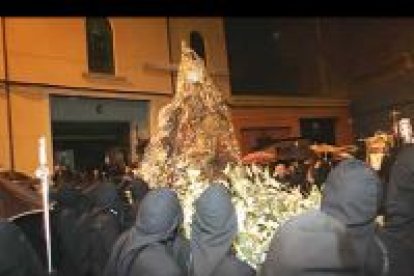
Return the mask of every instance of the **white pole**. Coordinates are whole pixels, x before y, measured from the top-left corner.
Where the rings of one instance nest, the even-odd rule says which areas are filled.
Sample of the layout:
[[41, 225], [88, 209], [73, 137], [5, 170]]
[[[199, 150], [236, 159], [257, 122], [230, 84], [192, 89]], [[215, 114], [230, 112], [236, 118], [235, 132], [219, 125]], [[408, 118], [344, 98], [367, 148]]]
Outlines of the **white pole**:
[[39, 152], [38, 150], [39, 158], [39, 167], [36, 172], [36, 176], [41, 180], [42, 193], [43, 205], [44, 213], [43, 211], [44, 219], [44, 227], [46, 242], [47, 260], [48, 271], [50, 275], [52, 273], [51, 252], [51, 238], [50, 227], [49, 204], [49, 172], [47, 164], [46, 141], [45, 137], [43, 135], [39, 140]]

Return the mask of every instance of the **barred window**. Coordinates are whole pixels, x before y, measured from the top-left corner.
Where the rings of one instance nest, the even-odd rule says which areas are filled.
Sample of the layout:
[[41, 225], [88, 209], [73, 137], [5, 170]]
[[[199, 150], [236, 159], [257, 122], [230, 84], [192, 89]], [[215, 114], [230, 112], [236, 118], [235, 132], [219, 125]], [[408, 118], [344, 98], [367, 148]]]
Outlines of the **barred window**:
[[88, 66], [89, 72], [114, 74], [115, 72], [114, 68], [113, 45], [113, 39], [111, 26], [109, 20], [105, 18], [88, 17], [86, 20], [87, 51], [88, 55]]

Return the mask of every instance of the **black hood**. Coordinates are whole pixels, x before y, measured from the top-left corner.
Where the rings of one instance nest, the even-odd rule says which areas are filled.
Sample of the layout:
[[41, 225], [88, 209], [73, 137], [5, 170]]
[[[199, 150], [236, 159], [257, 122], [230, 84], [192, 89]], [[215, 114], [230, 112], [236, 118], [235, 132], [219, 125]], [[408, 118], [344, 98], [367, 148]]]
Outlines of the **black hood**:
[[183, 221], [183, 216], [182, 209], [177, 196], [175, 192], [167, 188], [160, 188], [151, 191], [145, 196], [138, 211], [135, 225], [129, 230], [123, 234], [114, 247], [107, 268], [107, 275], [127, 275], [126, 271], [128, 270], [129, 266], [134, 259], [134, 254], [143, 250], [146, 246], [157, 243], [163, 243], [176, 239], [178, 229]]
[[[349, 159], [341, 162], [331, 171], [325, 184], [322, 194], [321, 211], [335, 218], [344, 224], [352, 237], [352, 241], [356, 252], [357, 257], [361, 265], [365, 265], [370, 255], [369, 251], [375, 242], [376, 218], [379, 212], [381, 206], [382, 196], [382, 184], [376, 172], [361, 161], [356, 159]], [[370, 266], [364, 267], [369, 271], [376, 268]]]
[[331, 171], [327, 178], [323, 192], [321, 206], [321, 210], [341, 221], [349, 227], [365, 225], [372, 223], [377, 216], [381, 204], [382, 192], [382, 187], [380, 179], [374, 171], [361, 161], [356, 159], [349, 159], [341, 162]]
[[272, 276], [276, 275], [289, 276], [305, 275], [344, 276], [358, 276], [361, 270], [352, 241], [352, 237], [343, 223], [332, 217], [318, 210], [311, 210], [300, 215], [293, 217], [282, 225], [274, 236], [270, 245], [265, 261], [262, 266], [260, 275], [265, 276]]
[[237, 218], [234, 206], [233, 206], [230, 195], [225, 187], [220, 184], [211, 184], [201, 195], [195, 202], [195, 212], [193, 216], [191, 239], [191, 251], [193, 258], [193, 266], [192, 268], [196, 276], [206, 276], [211, 275], [218, 265], [229, 252], [233, 241], [237, 233]]
[[119, 196], [115, 185], [109, 182], [98, 182], [93, 185], [87, 193], [87, 195], [90, 199], [95, 207], [100, 208], [113, 208], [118, 209], [120, 204], [121, 204]]
[[79, 204], [79, 203], [81, 196], [81, 192], [73, 186], [69, 184], [65, 183], [54, 195], [54, 199], [63, 207], [76, 208]]

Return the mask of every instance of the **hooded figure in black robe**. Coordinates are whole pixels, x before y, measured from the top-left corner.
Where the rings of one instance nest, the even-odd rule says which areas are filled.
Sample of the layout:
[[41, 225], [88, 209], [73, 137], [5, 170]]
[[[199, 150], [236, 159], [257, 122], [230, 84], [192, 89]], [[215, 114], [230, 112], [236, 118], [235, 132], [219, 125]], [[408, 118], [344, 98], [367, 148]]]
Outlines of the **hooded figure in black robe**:
[[232, 253], [232, 244], [238, 231], [237, 216], [229, 194], [226, 188], [220, 184], [212, 184], [207, 188], [197, 200], [195, 204], [195, 214], [193, 215], [191, 241], [191, 270], [190, 275], [199, 276], [233, 276], [255, 275], [254, 269], [237, 258]]
[[186, 275], [188, 268], [187, 262], [189, 253], [189, 245], [187, 241], [179, 235], [179, 228], [183, 220], [183, 215], [182, 210], [175, 192], [167, 188], [160, 188], [149, 192], [144, 198], [139, 208], [135, 224], [133, 227], [121, 235], [114, 246], [108, 263], [104, 275], [109, 276], [131, 276], [135, 275], [150, 276], [171, 276]]
[[122, 231], [123, 222], [122, 207], [116, 188], [112, 183], [105, 182], [95, 184], [96, 186], [88, 192], [88, 196], [92, 202], [93, 206], [92, 209], [81, 216], [74, 227], [76, 228], [75, 234], [77, 243], [73, 245], [71, 252], [74, 256], [74, 261], [78, 270], [77, 275], [81, 276], [84, 275], [101, 276], [108, 260], [113, 246]]
[[386, 273], [387, 267], [381, 244], [377, 235], [377, 225], [375, 220], [378, 215], [381, 206], [382, 194], [382, 184], [377, 174], [363, 162], [352, 157], [341, 162], [333, 169], [329, 175], [322, 193], [321, 211], [335, 218], [345, 224], [352, 237], [353, 242], [359, 262], [363, 268], [364, 275], [382, 275]]
[[56, 205], [53, 213], [52, 221], [55, 226], [57, 245], [57, 254], [53, 257], [58, 259], [58, 275], [79, 275], [76, 264], [73, 258], [78, 254], [75, 245], [79, 244], [79, 239], [75, 225], [81, 216], [87, 212], [90, 203], [87, 197], [80, 192], [73, 184], [65, 183], [55, 195]]
[[390, 270], [390, 275], [404, 276], [414, 275], [414, 146], [408, 146], [403, 148], [396, 158], [391, 171], [386, 208], [386, 218], [383, 232], [380, 236], [384, 242], [388, 251]]
[[261, 267], [259, 275], [264, 276], [360, 276], [361, 271], [351, 239], [352, 238], [345, 225], [334, 218], [318, 210], [312, 210], [290, 219], [279, 228], [270, 245], [265, 261]]
[[29, 241], [20, 229], [12, 223], [9, 222], [3, 219], [0, 219], [0, 276], [43, 276], [47, 275], [45, 269], [42, 265], [38, 256]]

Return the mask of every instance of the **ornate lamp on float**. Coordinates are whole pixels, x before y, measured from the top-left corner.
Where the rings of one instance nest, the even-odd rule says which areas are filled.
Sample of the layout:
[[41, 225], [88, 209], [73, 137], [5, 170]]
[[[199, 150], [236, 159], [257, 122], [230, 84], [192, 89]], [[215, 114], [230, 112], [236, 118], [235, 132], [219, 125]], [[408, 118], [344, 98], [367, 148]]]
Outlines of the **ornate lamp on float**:
[[394, 136], [381, 131], [377, 131], [374, 136], [364, 139], [366, 146], [366, 161], [374, 170], [378, 171], [381, 169], [381, 165], [385, 155], [389, 152], [390, 148], [394, 145]]

